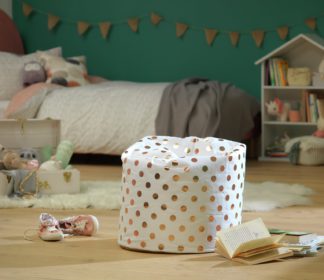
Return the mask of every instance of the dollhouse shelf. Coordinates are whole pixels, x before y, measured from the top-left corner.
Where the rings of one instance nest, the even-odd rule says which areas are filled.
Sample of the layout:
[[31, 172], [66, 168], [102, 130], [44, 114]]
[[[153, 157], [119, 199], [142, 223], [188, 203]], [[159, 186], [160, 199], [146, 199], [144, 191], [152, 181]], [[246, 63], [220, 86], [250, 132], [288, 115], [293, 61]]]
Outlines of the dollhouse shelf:
[[[306, 100], [309, 93], [313, 93], [319, 96], [324, 96], [324, 86], [283, 86], [269, 85], [270, 81], [266, 76], [267, 70], [267, 62], [271, 59], [279, 57], [287, 61], [289, 67], [306, 67], [310, 69], [311, 73], [318, 72], [318, 67], [320, 62], [324, 56], [324, 39], [315, 34], [300, 34], [255, 62], [256, 65], [261, 65], [261, 107], [262, 119], [261, 154], [258, 160], [267, 161], [288, 161], [288, 157], [283, 157], [267, 156], [267, 147], [274, 145], [275, 139], [279, 139], [282, 135], [287, 135], [292, 138], [313, 134], [317, 127], [315, 122], [310, 122], [305, 115], [305, 108], [307, 108]], [[274, 100], [274, 98], [278, 98], [284, 102], [291, 104], [298, 104], [300, 108], [300, 122], [281, 121], [277, 121], [267, 114], [265, 103]]]

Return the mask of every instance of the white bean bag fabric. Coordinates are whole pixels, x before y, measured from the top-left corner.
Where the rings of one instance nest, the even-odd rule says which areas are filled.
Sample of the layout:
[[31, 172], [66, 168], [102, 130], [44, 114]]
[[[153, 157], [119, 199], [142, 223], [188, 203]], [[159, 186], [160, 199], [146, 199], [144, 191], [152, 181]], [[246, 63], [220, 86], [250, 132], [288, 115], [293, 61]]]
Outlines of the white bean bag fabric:
[[215, 242], [216, 232], [223, 228], [227, 228], [241, 223], [242, 199], [244, 184], [246, 148], [244, 144], [215, 138], [207, 138], [203, 139], [195, 137], [182, 138], [159, 136], [153, 136], [144, 138], [127, 149], [122, 155], [123, 166], [122, 185], [122, 207], [121, 205], [118, 243], [124, 248], [158, 252], [187, 253], [194, 253], [213, 252], [215, 248]]

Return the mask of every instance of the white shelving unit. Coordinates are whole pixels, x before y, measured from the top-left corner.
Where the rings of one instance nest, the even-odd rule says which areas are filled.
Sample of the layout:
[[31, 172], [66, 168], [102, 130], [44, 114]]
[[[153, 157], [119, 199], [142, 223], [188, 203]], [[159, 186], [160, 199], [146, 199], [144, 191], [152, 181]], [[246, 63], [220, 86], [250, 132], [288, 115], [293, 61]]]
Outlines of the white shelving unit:
[[311, 135], [316, 129], [316, 123], [306, 122], [304, 118], [299, 122], [291, 122], [287, 121], [283, 122], [277, 121], [267, 114], [266, 110], [265, 103], [277, 97], [285, 102], [299, 101], [301, 105], [301, 110], [305, 110], [305, 100], [304, 96], [306, 91], [324, 95], [324, 87], [308, 86], [303, 87], [287, 86], [272, 86], [266, 84], [265, 75], [266, 60], [276, 57], [281, 57], [288, 61], [289, 67], [306, 67], [310, 68], [312, 72], [317, 72], [319, 63], [324, 57], [324, 39], [314, 34], [301, 34], [287, 42], [267, 55], [255, 62], [257, 65], [261, 64], [261, 93], [262, 115], [262, 126], [261, 151], [260, 160], [275, 161], [288, 161], [288, 157], [271, 157], [267, 155], [266, 148], [273, 143], [275, 137], [282, 136], [285, 132], [291, 138], [306, 135]]

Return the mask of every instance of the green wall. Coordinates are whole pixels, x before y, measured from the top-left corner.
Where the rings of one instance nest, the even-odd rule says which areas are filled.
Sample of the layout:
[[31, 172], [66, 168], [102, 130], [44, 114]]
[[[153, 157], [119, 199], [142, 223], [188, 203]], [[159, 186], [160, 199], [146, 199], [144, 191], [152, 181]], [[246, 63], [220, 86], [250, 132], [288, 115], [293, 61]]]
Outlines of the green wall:
[[[318, 26], [317, 33], [324, 37], [324, 0], [277, 0], [269, 1], [247, 0], [110, 0], [25, 0], [36, 9], [57, 15], [72, 21], [62, 23], [53, 31], [48, 31], [46, 14], [34, 13], [28, 19], [22, 14], [21, 1], [13, 0], [13, 17], [22, 35], [27, 53], [39, 49], [45, 49], [59, 45], [63, 47], [64, 56], [71, 56], [83, 54], [88, 57], [88, 66], [90, 74], [100, 75], [113, 80], [125, 80], [145, 82], [172, 81], [194, 76], [204, 77], [225, 82], [230, 82], [259, 98], [260, 94], [260, 76], [259, 67], [254, 65], [255, 61], [283, 43], [274, 30], [281, 25], [287, 25], [291, 26], [288, 39], [300, 33], [310, 32], [309, 28], [303, 23], [305, 19], [312, 16], [319, 17], [317, 21]], [[147, 17], [142, 20], [137, 34], [132, 32], [126, 23], [113, 26], [109, 38], [105, 40], [101, 38], [98, 28], [93, 28], [83, 37], [78, 35], [74, 21], [83, 20], [90, 22], [98, 22], [106, 20], [116, 23], [131, 17], [149, 15], [153, 10], [167, 19], [158, 26], [153, 26]], [[266, 35], [262, 48], [257, 48], [249, 33], [253, 29], [273, 30]], [[207, 45], [202, 28], [205, 27], [215, 28], [221, 30], [211, 47]], [[193, 28], [188, 30], [183, 39], [175, 38], [175, 21], [186, 23]], [[243, 33], [237, 48], [232, 47], [228, 34], [221, 32], [228, 30], [239, 31]]]

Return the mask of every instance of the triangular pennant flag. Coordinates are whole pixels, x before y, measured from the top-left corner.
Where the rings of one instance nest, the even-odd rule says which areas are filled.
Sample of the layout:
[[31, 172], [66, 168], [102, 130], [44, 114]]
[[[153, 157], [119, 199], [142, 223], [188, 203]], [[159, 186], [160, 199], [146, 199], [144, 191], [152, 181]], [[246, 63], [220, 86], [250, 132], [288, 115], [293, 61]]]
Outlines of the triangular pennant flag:
[[285, 40], [288, 34], [289, 30], [288, 26], [283, 26], [278, 28], [277, 27], [277, 32], [280, 38], [280, 39]]
[[60, 20], [61, 19], [57, 16], [49, 14], [48, 17], [48, 29], [51, 30], [57, 25]]
[[80, 21], [78, 22], [77, 23], [77, 27], [79, 35], [82, 35], [89, 29], [90, 25], [89, 23], [81, 21]]
[[316, 19], [314, 18], [309, 18], [305, 20], [305, 24], [312, 30], [315, 30], [317, 26]]
[[99, 26], [101, 34], [104, 39], [107, 38], [108, 35], [111, 27], [111, 23], [109, 22], [101, 22], [103, 23], [99, 23]]
[[133, 32], [137, 32], [138, 31], [139, 19], [140, 18], [132, 18], [128, 20], [128, 24], [130, 28]]
[[31, 14], [33, 10], [32, 6], [28, 5], [30, 4], [22, 3], [23, 14], [27, 17]]
[[252, 31], [252, 36], [255, 42], [257, 47], [261, 47], [262, 43], [263, 43], [264, 37], [265, 32], [261, 30], [254, 30], [256, 31]]
[[238, 32], [231, 32], [229, 33], [231, 42], [234, 47], [236, 47], [238, 44], [240, 36], [240, 33]]
[[203, 30], [205, 31], [205, 35], [208, 45], [212, 45], [213, 42], [218, 32], [218, 31], [214, 29], [210, 29], [206, 28]]
[[188, 29], [188, 25], [183, 23], [176, 23], [176, 36], [179, 38], [183, 36], [187, 30]]
[[155, 25], [158, 25], [163, 18], [159, 15], [153, 12], [151, 14], [151, 23]]

